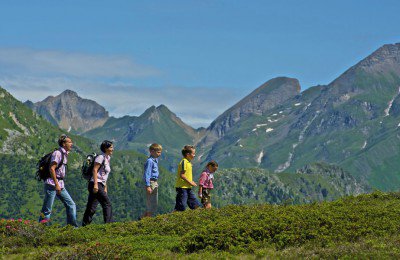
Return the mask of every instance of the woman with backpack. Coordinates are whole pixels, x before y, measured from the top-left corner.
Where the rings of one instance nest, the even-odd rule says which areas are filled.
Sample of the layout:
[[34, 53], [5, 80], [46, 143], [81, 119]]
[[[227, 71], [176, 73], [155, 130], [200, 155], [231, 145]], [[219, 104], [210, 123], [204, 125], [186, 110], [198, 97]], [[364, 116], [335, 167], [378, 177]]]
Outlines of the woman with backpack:
[[103, 217], [105, 223], [109, 223], [113, 222], [112, 209], [111, 203], [108, 196], [106, 183], [111, 170], [110, 163], [110, 159], [113, 152], [113, 142], [104, 139], [100, 146], [101, 152], [103, 153], [95, 157], [92, 175], [93, 175], [88, 184], [88, 189], [89, 193], [88, 200], [85, 212], [83, 217], [82, 226], [85, 226], [91, 223], [97, 207], [100, 202], [103, 209]]

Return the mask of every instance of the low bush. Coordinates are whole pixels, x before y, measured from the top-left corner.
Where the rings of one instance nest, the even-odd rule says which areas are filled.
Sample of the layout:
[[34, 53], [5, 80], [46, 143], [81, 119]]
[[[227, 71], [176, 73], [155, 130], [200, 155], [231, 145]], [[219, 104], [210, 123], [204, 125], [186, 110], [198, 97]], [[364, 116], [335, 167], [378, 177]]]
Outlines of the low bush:
[[[0, 220], [1, 254], [10, 256], [14, 255], [38, 258], [86, 258], [97, 259], [120, 258], [159, 258], [163, 256], [167, 258], [180, 257], [200, 257], [209, 255], [213, 252], [223, 256], [248, 256], [289, 257], [299, 256], [310, 257], [311, 251], [316, 251], [324, 257], [341, 257], [346, 255], [363, 256], [361, 249], [369, 245], [369, 252], [373, 255], [383, 254], [381, 239], [387, 240], [394, 247], [400, 243], [398, 235], [400, 227], [400, 193], [386, 193], [376, 192], [371, 194], [344, 198], [337, 201], [299, 205], [278, 206], [274, 205], [230, 206], [219, 209], [179, 212], [161, 215], [139, 221], [117, 223], [102, 225], [96, 224], [81, 228], [50, 226], [23, 220]], [[399, 250], [393, 250], [385, 256], [399, 255]], [[337, 247], [345, 248], [342, 254], [338, 251]], [[356, 251], [351, 251], [351, 245], [355, 245]], [[384, 250], [392, 250], [385, 245]]]

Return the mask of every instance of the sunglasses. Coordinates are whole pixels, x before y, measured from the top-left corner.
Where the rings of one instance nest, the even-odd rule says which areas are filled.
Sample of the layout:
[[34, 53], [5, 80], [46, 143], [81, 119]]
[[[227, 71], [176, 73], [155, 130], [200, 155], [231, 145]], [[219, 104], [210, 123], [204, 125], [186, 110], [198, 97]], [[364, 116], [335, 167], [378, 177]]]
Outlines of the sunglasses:
[[69, 138], [66, 134], [62, 134], [60, 137], [60, 139], [63, 143], [67, 138]]

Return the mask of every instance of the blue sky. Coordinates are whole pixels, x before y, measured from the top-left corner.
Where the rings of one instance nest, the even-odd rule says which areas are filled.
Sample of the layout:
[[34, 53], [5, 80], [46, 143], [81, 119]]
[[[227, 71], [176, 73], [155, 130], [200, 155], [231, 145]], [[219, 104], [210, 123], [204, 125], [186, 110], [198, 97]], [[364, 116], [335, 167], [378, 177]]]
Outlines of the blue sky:
[[386, 0], [376, 1], [359, 0], [332, 1], [146, 1], [21, 1], [0, 1], [0, 85], [23, 102], [27, 99], [38, 101], [50, 95], [56, 95], [68, 88], [77, 91], [80, 96], [94, 100], [105, 107], [113, 116], [138, 115], [151, 105], [165, 104], [186, 122], [195, 127], [206, 126], [220, 114], [267, 80], [279, 76], [297, 77], [303, 89], [319, 84], [328, 84], [350, 67], [384, 44], [400, 42], [400, 29], [399, 2]]

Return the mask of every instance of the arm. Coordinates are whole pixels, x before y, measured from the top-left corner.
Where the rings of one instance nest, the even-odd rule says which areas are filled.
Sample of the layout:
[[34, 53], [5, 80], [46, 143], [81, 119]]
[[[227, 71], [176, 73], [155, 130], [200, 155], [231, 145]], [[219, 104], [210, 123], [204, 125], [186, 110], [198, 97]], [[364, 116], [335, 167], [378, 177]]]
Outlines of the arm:
[[145, 181], [146, 192], [149, 194], [153, 193], [150, 185], [150, 181], [153, 165], [152, 161], [148, 160], [147, 160], [144, 169], [145, 167], [144, 173], [144, 177], [143, 177]]
[[94, 165], [92, 175], [93, 173], [93, 178], [94, 184], [93, 193], [97, 193], [98, 191], [98, 185], [97, 178], [97, 174], [101, 165], [100, 163], [95, 162]]
[[61, 189], [58, 182], [58, 179], [57, 179], [55, 171], [57, 166], [57, 162], [52, 162], [50, 166], [50, 175], [53, 180], [54, 184], [55, 182], [55, 188], [58, 196], [59, 194], [60, 196], [61, 190]]
[[203, 172], [200, 177], [199, 182], [199, 190], [198, 194], [201, 199], [202, 195], [203, 186], [207, 176], [206, 173]]
[[198, 185], [193, 181], [190, 181], [186, 178], [185, 171], [181, 171], [180, 176], [181, 178], [192, 186], [194, 186], [194, 187]]

